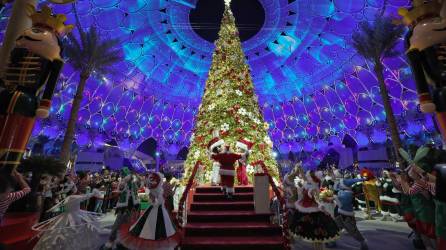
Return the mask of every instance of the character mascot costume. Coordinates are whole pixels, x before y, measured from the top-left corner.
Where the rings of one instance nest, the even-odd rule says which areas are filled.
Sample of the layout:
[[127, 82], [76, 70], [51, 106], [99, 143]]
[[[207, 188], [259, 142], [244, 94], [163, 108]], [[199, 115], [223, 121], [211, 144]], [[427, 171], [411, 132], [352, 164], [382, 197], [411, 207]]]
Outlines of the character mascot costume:
[[415, 78], [416, 85], [421, 111], [425, 113], [436, 113], [437, 123], [444, 141], [446, 141], [446, 62], [445, 58], [446, 50], [446, 19], [440, 17], [440, 12], [442, 8], [441, 3], [436, 1], [412, 0], [414, 6], [410, 9], [400, 9], [399, 13], [403, 18], [403, 23], [408, 26], [410, 30], [405, 38], [406, 42], [407, 55]]
[[[208, 148], [211, 159], [212, 159], [213, 155], [219, 154], [221, 151], [222, 146], [226, 143], [225, 142], [224, 140], [219, 138], [218, 133], [218, 131], [213, 133], [214, 137], [208, 144]], [[217, 161], [213, 161], [212, 169], [211, 184], [211, 185], [216, 186], [220, 184], [220, 172], [219, 174], [221, 164]]]
[[236, 142], [236, 144], [237, 152], [241, 154], [243, 157], [238, 161], [239, 165], [237, 169], [237, 180], [239, 185], [248, 185], [249, 183], [247, 172], [247, 165], [249, 154], [251, 153], [251, 149], [253, 146], [255, 144], [247, 139], [241, 139]]
[[178, 245], [179, 239], [175, 226], [171, 219], [170, 215], [165, 206], [165, 203], [163, 191], [163, 182], [164, 176], [159, 173], [150, 173], [147, 182], [151, 204], [148, 208], [137, 220], [133, 225], [126, 224], [120, 228], [120, 243], [126, 247], [133, 250], [155, 249], [166, 250], [173, 249]]
[[234, 191], [234, 182], [236, 173], [235, 168], [235, 164], [238, 160], [242, 158], [242, 155], [230, 151], [230, 147], [225, 144], [223, 152], [213, 155], [212, 159], [220, 164], [220, 171], [221, 185], [223, 188], [224, 193], [227, 198], [232, 198]]
[[361, 178], [364, 178], [365, 180], [363, 183], [363, 190], [365, 198], [367, 211], [366, 209], [366, 211], [368, 218], [368, 219], [372, 219], [371, 210], [371, 201], [372, 203], [373, 201], [376, 212], [379, 213], [381, 212], [381, 204], [379, 196], [379, 191], [377, 185], [379, 183], [373, 172], [365, 168], [361, 170]]
[[30, 4], [29, 11], [32, 22], [32, 27], [26, 30], [17, 38], [15, 47], [12, 51], [5, 71], [4, 78], [0, 82], [0, 167], [14, 168], [19, 164], [34, 126], [35, 117], [42, 118], [48, 117], [51, 104], [51, 100], [63, 63], [61, 56], [62, 47], [60, 41], [62, 36], [71, 30], [73, 26], [64, 24], [66, 17], [62, 15], [53, 15], [50, 7], [44, 6], [39, 13]]

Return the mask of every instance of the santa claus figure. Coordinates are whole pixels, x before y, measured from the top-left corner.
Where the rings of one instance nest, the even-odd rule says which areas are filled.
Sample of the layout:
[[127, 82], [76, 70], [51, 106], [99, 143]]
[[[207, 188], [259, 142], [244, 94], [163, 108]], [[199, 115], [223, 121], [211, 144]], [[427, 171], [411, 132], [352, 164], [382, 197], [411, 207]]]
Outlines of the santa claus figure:
[[221, 185], [225, 194], [227, 198], [231, 198], [234, 193], [234, 181], [236, 172], [235, 169], [235, 163], [242, 158], [242, 155], [231, 151], [229, 146], [225, 144], [222, 153], [212, 155], [212, 159], [220, 164], [220, 170], [219, 170], [221, 181]]
[[[216, 136], [208, 143], [208, 149], [212, 160], [212, 156], [219, 154], [222, 150], [222, 148], [224, 144], [224, 140], [219, 138], [217, 134], [213, 134]], [[220, 164], [217, 160], [213, 162], [211, 180], [211, 185], [215, 186], [220, 184]]]
[[12, 51], [5, 73], [5, 77], [0, 82], [0, 167], [14, 168], [18, 165], [23, 154], [34, 125], [35, 117], [42, 118], [48, 117], [53, 93], [61, 70], [64, 63], [61, 57], [61, 37], [72, 29], [71, 25], [66, 26], [64, 23], [67, 18], [63, 15], [53, 15], [50, 7], [44, 6], [40, 12], [36, 12], [33, 6], [31, 13], [32, 27], [26, 30], [17, 38], [15, 47]]
[[237, 176], [237, 180], [239, 185], [247, 185], [249, 184], [246, 167], [247, 169], [247, 163], [249, 155], [251, 152], [251, 148], [255, 144], [247, 139], [240, 139], [236, 144], [237, 152], [240, 153], [243, 157], [238, 161]]

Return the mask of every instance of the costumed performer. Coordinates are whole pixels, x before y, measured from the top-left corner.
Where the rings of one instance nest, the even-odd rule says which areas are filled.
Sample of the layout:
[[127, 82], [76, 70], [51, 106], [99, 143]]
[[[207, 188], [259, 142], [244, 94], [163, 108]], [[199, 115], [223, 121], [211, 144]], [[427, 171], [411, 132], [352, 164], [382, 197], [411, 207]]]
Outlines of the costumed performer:
[[91, 193], [86, 195], [71, 195], [66, 198], [48, 211], [55, 211], [62, 207], [64, 208], [64, 212], [48, 220], [38, 223], [32, 227], [32, 229], [40, 232], [37, 236], [39, 239], [33, 250], [85, 250], [98, 249], [102, 243], [101, 242], [101, 234], [110, 233], [102, 228], [98, 220], [103, 214], [81, 210], [80, 207], [81, 202], [89, 199], [95, 194]]
[[361, 177], [365, 179], [366, 180], [362, 182], [363, 184], [363, 190], [365, 198], [366, 206], [367, 219], [373, 219], [372, 215], [371, 214], [371, 202], [373, 202], [376, 213], [380, 213], [382, 209], [381, 208], [381, 203], [379, 197], [379, 192], [378, 187], [379, 183], [373, 172], [366, 168], [363, 168], [360, 173]]
[[366, 241], [357, 227], [353, 206], [354, 198], [354, 194], [352, 190], [352, 186], [356, 183], [364, 181], [364, 179], [358, 178], [353, 179], [349, 178], [343, 178], [339, 171], [335, 169], [334, 174], [337, 180], [338, 180], [334, 188], [336, 193], [335, 198], [336, 207], [335, 212], [335, 221], [339, 228], [344, 229], [356, 240], [361, 244], [361, 250], [367, 250], [368, 246]]
[[133, 175], [127, 167], [121, 168], [121, 179], [118, 185], [118, 189], [119, 195], [115, 210], [116, 216], [115, 222], [112, 227], [112, 230], [107, 243], [105, 244], [104, 249], [113, 249], [115, 242], [117, 238], [118, 231], [122, 224], [129, 223], [133, 215], [137, 214], [139, 211], [140, 202], [138, 196], [138, 186], [136, 181]]
[[238, 184], [241, 185], [248, 185], [249, 183], [247, 173], [248, 158], [250, 153], [251, 153], [251, 149], [253, 146], [255, 144], [247, 139], [241, 139], [236, 142], [237, 153], [241, 153], [243, 157], [238, 161], [237, 176]]
[[297, 209], [296, 211], [295, 202], [299, 201], [298, 200], [299, 194], [295, 181], [296, 177], [302, 173], [302, 162], [298, 162], [295, 166], [293, 170], [289, 173], [285, 175], [283, 184], [284, 190], [284, 196], [286, 203], [286, 208], [288, 209], [289, 217], [288, 222], [289, 220], [289, 228], [293, 228], [297, 226], [298, 219], [299, 217], [299, 213]]
[[306, 179], [303, 186], [298, 188], [302, 194], [298, 201], [295, 203], [296, 209], [301, 213], [296, 227], [290, 230], [299, 238], [307, 242], [313, 243], [314, 249], [323, 249], [323, 244], [326, 243], [335, 241], [339, 236], [339, 230], [333, 219], [327, 214], [321, 211], [318, 204], [320, 184], [321, 183], [322, 173], [318, 172], [308, 171], [305, 177]]
[[432, 155], [428, 156], [431, 151], [428, 147], [421, 147], [416, 150], [415, 156], [412, 159], [409, 153], [400, 148], [399, 153], [407, 162], [409, 166], [406, 170], [411, 180], [409, 181], [402, 178], [398, 180], [401, 185], [403, 193], [409, 196], [415, 212], [416, 226], [417, 230], [421, 235], [424, 245], [428, 250], [435, 249], [436, 242], [435, 223], [435, 204], [431, 195], [426, 189], [419, 185], [420, 176], [416, 173], [415, 168], [421, 168], [425, 172], [429, 173], [432, 171], [432, 167], [428, 161], [429, 161]]
[[383, 215], [382, 220], [385, 221], [390, 219], [395, 222], [399, 220], [400, 208], [400, 200], [401, 192], [396, 189], [393, 184], [389, 171], [385, 170], [384, 169], [380, 183], [381, 190], [380, 199], [382, 207], [382, 213]]
[[[446, 250], [446, 202], [439, 199], [434, 199], [435, 205], [436, 205], [435, 210], [435, 224], [437, 240], [437, 245], [436, 243], [437, 250]], [[414, 170], [420, 177], [415, 185], [417, 185], [427, 190], [435, 197], [436, 195], [436, 187], [437, 179], [435, 175], [430, 174], [426, 172], [420, 168], [413, 166]], [[441, 161], [437, 161], [437, 163], [441, 163]], [[442, 153], [446, 155], [445, 152]]]
[[161, 250], [172, 250], [177, 246], [180, 239], [176, 231], [176, 227], [172, 221], [169, 213], [166, 209], [165, 204], [163, 186], [163, 182], [164, 176], [160, 173], [150, 173], [148, 178], [149, 197], [151, 201], [151, 204], [148, 208], [137, 220], [133, 225], [123, 225], [120, 231], [119, 238], [120, 243], [129, 249], [136, 250], [154, 249]]
[[[212, 159], [212, 156], [220, 153], [222, 147], [225, 143], [224, 139], [219, 138], [218, 131], [214, 131], [213, 134], [214, 138], [208, 143], [208, 148], [211, 159]], [[215, 186], [219, 185], [221, 181], [220, 178], [220, 166], [221, 166], [219, 162], [214, 160], [213, 162], [212, 169], [211, 181], [211, 185]]]
[[235, 190], [234, 189], [235, 169], [235, 164], [238, 160], [242, 158], [242, 155], [235, 153], [233, 153], [228, 145], [224, 145], [222, 153], [216, 154], [212, 156], [212, 159], [220, 163], [220, 172], [221, 184], [223, 188], [224, 195], [228, 198], [232, 198]]

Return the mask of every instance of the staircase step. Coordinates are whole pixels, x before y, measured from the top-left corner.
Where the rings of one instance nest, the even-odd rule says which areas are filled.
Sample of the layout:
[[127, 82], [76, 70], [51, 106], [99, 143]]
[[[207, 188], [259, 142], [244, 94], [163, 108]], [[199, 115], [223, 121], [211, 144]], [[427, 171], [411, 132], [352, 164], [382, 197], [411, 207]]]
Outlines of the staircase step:
[[244, 236], [248, 237], [259, 236], [281, 236], [282, 232], [280, 227], [277, 225], [273, 225], [268, 222], [244, 222], [240, 223], [232, 222], [223, 222], [219, 223], [190, 223], [186, 225], [185, 230], [185, 237], [211, 237], [216, 235], [220, 236], [231, 237], [229, 236], [239, 237]]
[[[217, 186], [200, 186], [202, 187], [198, 187], [195, 189], [196, 193], [223, 193], [221, 187]], [[253, 187], [251, 186], [236, 186], [235, 189], [235, 193], [253, 193]]]
[[203, 222], [216, 222], [214, 223], [223, 222], [239, 222], [243, 223], [250, 222], [270, 222], [271, 213], [264, 213], [258, 214], [253, 211], [203, 211], [195, 212], [193, 211], [188, 213], [188, 217], [187, 219], [188, 223]]
[[[217, 193], [219, 194], [211, 193], [195, 193], [193, 197], [194, 202], [203, 202], [222, 201], [226, 201], [228, 200], [224, 195], [223, 193]], [[234, 194], [232, 200], [235, 201], [253, 201], [254, 197], [254, 193], [247, 192], [249, 193], [239, 193]]]
[[187, 237], [182, 241], [181, 250], [198, 250], [196, 249], [205, 250], [227, 250], [225, 249], [234, 250], [234, 249], [241, 250], [280, 250], [284, 249], [283, 244], [283, 239], [280, 235], [275, 237]]
[[191, 211], [227, 211], [231, 210], [244, 211], [253, 211], [254, 209], [254, 202], [252, 201], [248, 202], [244, 201], [240, 202], [234, 201], [224, 201], [222, 202], [193, 202], [191, 205]]

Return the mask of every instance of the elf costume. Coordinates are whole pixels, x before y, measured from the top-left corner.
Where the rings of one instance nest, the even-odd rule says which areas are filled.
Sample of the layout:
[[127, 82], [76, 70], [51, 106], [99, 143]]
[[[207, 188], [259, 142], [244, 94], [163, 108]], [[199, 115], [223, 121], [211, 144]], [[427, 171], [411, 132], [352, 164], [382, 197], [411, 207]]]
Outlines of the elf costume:
[[118, 231], [121, 226], [126, 223], [129, 223], [133, 213], [137, 213], [139, 210], [139, 206], [140, 202], [138, 196], [138, 187], [133, 175], [127, 167], [124, 167], [121, 171], [121, 180], [118, 188], [119, 192], [119, 196], [118, 201], [116, 207], [116, 218], [114, 223], [112, 229], [109, 239], [105, 246], [105, 249], [112, 249], [117, 238]]
[[393, 182], [389, 175], [388, 171], [383, 171], [383, 176], [380, 181], [380, 185], [381, 189], [380, 199], [382, 206], [382, 213], [383, 215], [382, 220], [386, 220], [390, 217], [393, 221], [397, 221], [400, 213], [400, 200], [401, 192], [394, 188]]
[[[410, 198], [411, 203], [413, 207], [416, 221], [416, 227], [418, 232], [424, 236], [430, 239], [436, 239], [435, 228], [435, 204], [431, 196], [427, 190], [420, 186], [418, 182], [413, 182], [415, 183], [410, 184], [409, 190], [405, 190], [405, 192]], [[400, 154], [409, 164], [408, 172], [410, 177], [411, 173], [410, 167], [417, 166], [426, 172], [430, 174], [432, 167], [427, 161], [429, 157], [425, 157], [429, 154], [430, 149], [426, 147], [421, 147], [417, 149], [417, 150], [412, 160], [411, 156], [407, 152], [402, 149], [399, 150]], [[429, 243], [424, 240], [425, 244], [429, 244]]]

